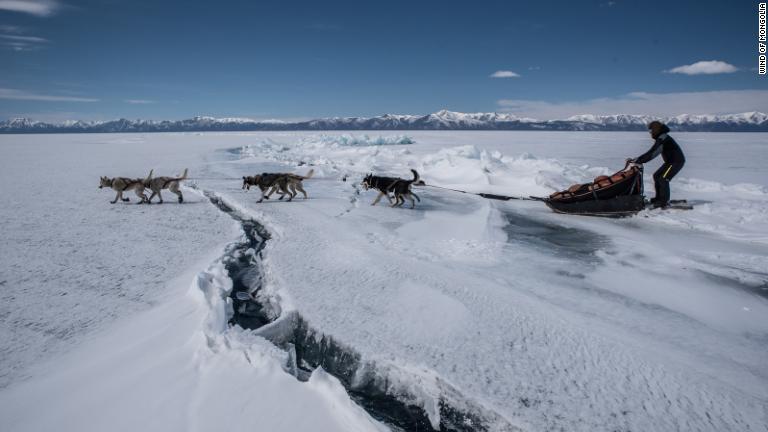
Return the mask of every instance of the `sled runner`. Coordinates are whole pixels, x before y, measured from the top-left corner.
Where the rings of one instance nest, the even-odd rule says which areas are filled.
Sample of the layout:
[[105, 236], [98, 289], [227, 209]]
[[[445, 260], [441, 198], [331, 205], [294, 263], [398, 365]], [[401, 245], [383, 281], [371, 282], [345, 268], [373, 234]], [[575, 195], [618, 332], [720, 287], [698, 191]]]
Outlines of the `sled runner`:
[[[668, 206], [661, 209], [664, 210], [669, 209], [678, 210], [691, 210], [694, 208], [693, 205], [689, 204], [687, 200], [684, 199], [680, 200], [671, 200]], [[648, 207], [651, 208], [650, 204], [648, 204]]]

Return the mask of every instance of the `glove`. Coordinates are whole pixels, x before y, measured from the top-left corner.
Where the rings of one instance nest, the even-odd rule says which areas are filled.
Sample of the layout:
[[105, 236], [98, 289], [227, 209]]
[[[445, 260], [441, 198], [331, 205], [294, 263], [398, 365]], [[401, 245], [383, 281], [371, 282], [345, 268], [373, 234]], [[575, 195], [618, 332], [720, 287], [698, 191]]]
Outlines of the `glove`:
[[636, 163], [635, 159], [631, 158], [627, 158], [625, 162], [625, 163], [629, 164], [630, 163]]

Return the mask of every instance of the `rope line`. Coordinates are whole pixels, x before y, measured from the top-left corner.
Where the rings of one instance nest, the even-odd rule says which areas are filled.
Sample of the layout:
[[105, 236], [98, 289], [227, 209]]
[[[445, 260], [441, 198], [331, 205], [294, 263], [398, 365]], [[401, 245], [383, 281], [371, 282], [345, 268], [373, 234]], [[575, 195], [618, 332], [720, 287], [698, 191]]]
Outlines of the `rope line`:
[[[545, 201], [547, 198], [531, 196], [526, 197], [522, 196], [510, 196], [487, 193], [480, 193], [472, 192], [440, 186], [428, 184], [423, 184], [423, 186], [450, 191], [460, 193], [479, 196], [483, 198], [506, 201], [512, 200], [531, 201]], [[190, 177], [185, 180], [218, 180], [216, 181], [242, 180], [242, 177]], [[313, 178], [313, 180], [338, 181], [345, 181], [344, 179], [322, 178]]]
[[[242, 177], [188, 177], [184, 180], [219, 180], [223, 181], [228, 180], [233, 180], [242, 181]], [[324, 181], [341, 181], [341, 179], [313, 177], [308, 180], [317, 181], [317, 180]]]
[[188, 177], [184, 180], [242, 180], [242, 177], [237, 178], [235, 177]]
[[515, 200], [538, 201], [545, 201], [547, 198], [531, 196], [527, 197], [513, 196], [509, 196], [486, 193], [478, 193], [455, 189], [439, 186], [434, 185], [424, 184], [424, 186], [446, 190], [465, 194], [476, 195], [487, 199], [504, 200], [502, 201]]

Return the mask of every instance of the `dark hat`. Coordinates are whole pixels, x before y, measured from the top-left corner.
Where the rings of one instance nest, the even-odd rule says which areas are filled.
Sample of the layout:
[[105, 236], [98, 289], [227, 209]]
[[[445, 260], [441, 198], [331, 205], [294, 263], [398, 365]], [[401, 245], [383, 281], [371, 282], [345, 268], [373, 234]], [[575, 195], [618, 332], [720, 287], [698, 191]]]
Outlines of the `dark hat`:
[[669, 132], [671, 130], [665, 124], [659, 121], [653, 121], [648, 124], [648, 128], [651, 132], [652, 137], [655, 139], [659, 137], [662, 134]]

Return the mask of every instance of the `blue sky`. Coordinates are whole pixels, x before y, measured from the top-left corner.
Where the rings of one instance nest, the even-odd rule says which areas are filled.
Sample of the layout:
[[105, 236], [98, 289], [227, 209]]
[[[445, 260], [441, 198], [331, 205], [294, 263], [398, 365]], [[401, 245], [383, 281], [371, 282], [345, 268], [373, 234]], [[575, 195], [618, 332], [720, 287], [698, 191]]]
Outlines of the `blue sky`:
[[580, 113], [627, 113], [661, 115], [688, 113], [728, 113], [768, 109], [768, 81], [757, 73], [757, 1], [600, 1], [470, 2], [432, 1], [342, 2], [119, 0], [0, 0], [0, 118], [23, 116], [41, 120], [134, 118], [177, 119], [200, 115], [293, 119], [338, 116], [367, 116], [388, 113], [423, 114], [443, 109], [468, 112], [505, 111], [536, 118], [561, 118]]

